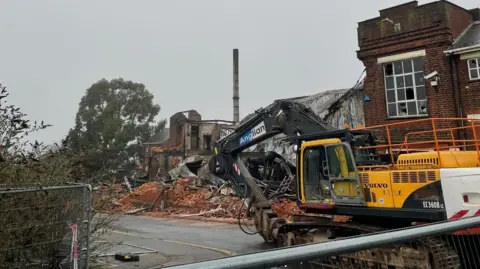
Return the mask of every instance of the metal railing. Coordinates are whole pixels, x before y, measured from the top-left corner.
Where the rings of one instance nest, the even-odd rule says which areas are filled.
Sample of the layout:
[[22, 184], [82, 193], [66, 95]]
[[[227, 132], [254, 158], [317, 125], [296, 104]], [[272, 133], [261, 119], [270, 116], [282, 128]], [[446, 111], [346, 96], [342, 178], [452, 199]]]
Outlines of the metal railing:
[[442, 158], [441, 151], [470, 151], [475, 154], [477, 164], [480, 164], [480, 120], [471, 118], [430, 118], [426, 119], [422, 119], [403, 121], [382, 125], [353, 129], [353, 131], [364, 130], [369, 130], [377, 137], [376, 145], [365, 146], [358, 149], [373, 150], [383, 153], [388, 153], [394, 165], [398, 165], [395, 156], [401, 153], [405, 153], [435, 151], [436, 155], [437, 163], [433, 163], [434, 166], [442, 166]]
[[[458, 220], [425, 225], [402, 229], [334, 240], [323, 243], [311, 244], [225, 258], [201, 262], [168, 267], [159, 267], [157, 268], [184, 269], [234, 269], [313, 268], [339, 268], [344, 269], [367, 268], [409, 268], [452, 269], [456, 268], [471, 269], [480, 268], [480, 238], [477, 234], [480, 226], [480, 217], [472, 217]], [[390, 257], [388, 258], [390, 263], [398, 262], [397, 266], [386, 266], [381, 264], [388, 259], [375, 257], [374, 250], [379, 254], [383, 248], [394, 249], [393, 253], [406, 255], [403, 259], [396, 261]], [[424, 257], [420, 252], [424, 247], [429, 248], [435, 255]], [[365, 262], [358, 262], [354, 257], [363, 258]], [[424, 245], [419, 245], [420, 240]]]
[[0, 188], [0, 268], [88, 268], [90, 219], [91, 219], [91, 187], [87, 185], [75, 185], [71, 186], [60, 186], [37, 188]]

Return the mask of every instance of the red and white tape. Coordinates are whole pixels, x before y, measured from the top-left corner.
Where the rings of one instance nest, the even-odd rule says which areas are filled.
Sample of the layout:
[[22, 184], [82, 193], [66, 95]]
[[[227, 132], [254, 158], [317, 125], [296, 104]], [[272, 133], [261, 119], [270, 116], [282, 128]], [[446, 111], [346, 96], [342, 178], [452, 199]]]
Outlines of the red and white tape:
[[480, 216], [480, 209], [476, 210], [460, 210], [455, 213], [450, 217], [447, 219], [451, 220], [454, 220], [462, 218], [470, 217], [475, 216]]
[[72, 261], [73, 267], [70, 268], [77, 269], [78, 269], [78, 233], [77, 224], [73, 224], [72, 227], [72, 238], [71, 253], [70, 260]]
[[[473, 217], [480, 217], [480, 210], [461, 210], [459, 211], [458, 211], [449, 218], [449, 220], [457, 220], [462, 218]], [[457, 235], [471, 235], [476, 234], [476, 235], [480, 234], [480, 228], [471, 228], [465, 230], [457, 231], [452, 234]]]

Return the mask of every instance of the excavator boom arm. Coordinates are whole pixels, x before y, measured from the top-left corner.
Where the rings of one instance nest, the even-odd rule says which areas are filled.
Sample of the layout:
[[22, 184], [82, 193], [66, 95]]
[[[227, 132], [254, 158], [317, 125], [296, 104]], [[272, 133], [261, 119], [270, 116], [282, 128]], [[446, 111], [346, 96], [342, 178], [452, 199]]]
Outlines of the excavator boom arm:
[[268, 107], [257, 110], [254, 115], [236, 128], [235, 131], [222, 139], [218, 143], [220, 151], [226, 153], [238, 153], [269, 138], [281, 133], [287, 136], [298, 136], [304, 134], [316, 133], [335, 130], [335, 128], [321, 120], [310, 108], [300, 103], [294, 101], [278, 100], [273, 103]]
[[322, 121], [311, 109], [304, 105], [294, 101], [288, 100], [278, 100], [267, 107], [256, 111], [252, 117], [241, 124], [230, 134], [217, 142], [215, 149], [215, 169], [211, 168], [211, 172], [220, 176], [231, 183], [239, 196], [246, 198], [250, 198], [257, 203], [264, 203], [268, 200], [260, 188], [243, 163], [240, 158], [241, 152], [246, 149], [278, 134], [284, 134], [287, 136], [299, 136], [303, 134], [317, 133], [336, 130], [334, 127]]

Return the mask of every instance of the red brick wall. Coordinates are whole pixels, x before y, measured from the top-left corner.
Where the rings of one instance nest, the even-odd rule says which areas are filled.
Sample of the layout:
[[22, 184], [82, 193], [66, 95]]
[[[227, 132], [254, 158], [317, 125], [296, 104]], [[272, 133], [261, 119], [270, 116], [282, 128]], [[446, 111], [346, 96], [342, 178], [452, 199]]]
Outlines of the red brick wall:
[[396, 36], [400, 33], [394, 31], [394, 25], [387, 21], [382, 22], [383, 19], [387, 18], [393, 21], [393, 23], [401, 23], [401, 35], [410, 35], [416, 31], [425, 30], [436, 26], [445, 27], [447, 23], [443, 10], [444, 9], [440, 2], [436, 2], [421, 6], [416, 2], [405, 3], [388, 9], [380, 10], [380, 17], [372, 19], [359, 23], [358, 28], [358, 40], [360, 48], [370, 45], [379, 39]]
[[459, 82], [460, 98], [462, 102], [463, 110], [464, 118], [469, 114], [480, 114], [480, 80], [470, 81], [468, 71], [467, 60], [461, 60], [457, 56], [457, 62], [458, 76]]
[[453, 37], [454, 38], [458, 37], [473, 21], [473, 15], [468, 12], [464, 9], [458, 6], [448, 2], [447, 1], [445, 7], [446, 11], [445, 16], [446, 16], [447, 24], [450, 30]]
[[[428, 117], [455, 117], [455, 105], [451, 71], [448, 58], [442, 53], [453, 43], [453, 38], [459, 35], [472, 21], [472, 16], [467, 10], [445, 1], [434, 2], [420, 6], [415, 1], [380, 11], [380, 17], [360, 22], [358, 28], [358, 40], [360, 49], [357, 53], [358, 58], [364, 63], [367, 73], [364, 84], [364, 93], [370, 97], [372, 101], [364, 103], [365, 121], [367, 126], [377, 125], [419, 118], [388, 119], [383, 71], [383, 65], [377, 63], [377, 58], [422, 49], [426, 49], [426, 57], [424, 57], [424, 69], [425, 75], [436, 70], [439, 74], [440, 80], [437, 87], [430, 86], [430, 81], [426, 81]], [[401, 31], [394, 32], [392, 23], [380, 21], [386, 17], [401, 25]]]
[[[455, 117], [454, 97], [452, 87], [452, 81], [448, 59], [444, 57], [443, 52], [447, 47], [447, 45], [438, 44], [436, 45], [426, 45], [426, 57], [424, 57], [424, 69], [426, 74], [435, 71], [439, 73], [440, 80], [437, 87], [430, 86], [429, 81], [426, 81], [427, 103], [428, 113], [430, 117]], [[392, 120], [387, 118], [387, 114], [385, 90], [385, 86], [383, 72], [383, 65], [377, 63], [377, 57], [370, 57], [362, 61], [367, 69], [367, 74], [364, 84], [364, 94], [370, 97], [372, 101], [364, 103], [366, 125], [369, 126], [394, 122], [400, 120]], [[392, 46], [388, 49], [394, 49], [401, 46]], [[406, 49], [401, 52], [406, 52]]]

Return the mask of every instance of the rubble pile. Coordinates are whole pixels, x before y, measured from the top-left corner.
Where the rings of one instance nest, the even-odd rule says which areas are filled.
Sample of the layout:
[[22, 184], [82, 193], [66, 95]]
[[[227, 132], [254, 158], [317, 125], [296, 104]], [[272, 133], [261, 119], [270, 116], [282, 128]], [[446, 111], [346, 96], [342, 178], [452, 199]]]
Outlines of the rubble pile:
[[[199, 188], [194, 186], [194, 180], [178, 180], [175, 184], [169, 185], [158, 182], [152, 182], [146, 183], [137, 188], [131, 193], [119, 185], [115, 185], [111, 186], [113, 192], [117, 194], [117, 197], [113, 199], [112, 208], [107, 212], [112, 213], [128, 214], [139, 212], [137, 209], [142, 208], [145, 210], [151, 211], [150, 215], [155, 216], [166, 216], [170, 215], [183, 216], [196, 216], [220, 218], [233, 218], [244, 217], [246, 208], [241, 199], [229, 194], [224, 194], [217, 188], [210, 186]], [[278, 213], [280, 217], [288, 219], [291, 214], [302, 214], [295, 202], [287, 199], [279, 199], [272, 202], [272, 208]], [[107, 191], [102, 191], [103, 195]]]
[[262, 190], [267, 193], [267, 198], [271, 199], [283, 197], [287, 197], [294, 198], [296, 189], [295, 182], [295, 166], [290, 163], [281, 155], [273, 151], [267, 151], [264, 156], [255, 158], [244, 158], [243, 160], [249, 172], [257, 181], [257, 183]]
[[172, 184], [166, 184], [158, 181], [145, 183], [137, 188], [130, 193], [125, 187], [120, 184], [115, 184], [107, 187], [99, 188], [96, 192], [95, 196], [104, 200], [110, 199], [111, 205], [105, 211], [106, 213], [129, 214], [138, 213], [144, 211], [150, 211], [153, 216], [163, 216], [167, 215], [188, 216], [188, 215], [197, 216], [223, 218], [236, 218], [240, 215], [243, 216], [244, 207], [242, 201], [238, 198], [229, 194], [224, 194], [217, 188], [213, 186], [195, 187], [195, 180], [186, 178], [177, 181]]
[[118, 184], [106, 185], [105, 184], [98, 187], [94, 188], [94, 192], [92, 198], [92, 206], [96, 209], [102, 211], [106, 213], [119, 213], [118, 209], [121, 205], [117, 202], [123, 197], [128, 194], [128, 190], [121, 185], [122, 184]]
[[303, 215], [304, 213], [297, 205], [295, 201], [290, 200], [286, 199], [281, 199], [276, 201], [272, 201], [272, 210], [277, 213], [278, 216], [286, 220], [291, 220], [292, 216], [296, 214]]
[[[229, 194], [222, 194], [222, 191], [212, 186], [207, 186], [199, 188], [194, 185], [195, 181], [187, 179], [177, 181], [175, 184], [170, 185], [159, 182], [150, 182], [142, 185], [129, 194], [125, 188], [120, 185], [114, 185], [109, 188], [104, 188], [101, 192], [103, 196], [107, 193], [116, 195], [117, 199], [113, 199], [112, 207], [105, 211], [109, 213], [132, 214], [147, 211], [149, 216], [165, 217], [163, 216], [191, 217], [196, 216], [210, 218], [235, 219], [239, 217], [244, 218], [247, 209], [242, 200]], [[296, 202], [287, 198], [271, 200], [272, 208], [280, 218], [287, 220], [292, 220], [293, 215], [306, 215], [297, 205]], [[336, 221], [344, 222], [349, 219], [345, 217], [335, 217]]]
[[[239, 198], [229, 195], [223, 195], [215, 188], [211, 187], [195, 188], [188, 184], [180, 184], [177, 182], [170, 191], [173, 195], [172, 199], [168, 202], [172, 203], [164, 210], [171, 214], [192, 215], [208, 217], [234, 218], [241, 214], [242, 206], [242, 202]], [[155, 211], [158, 211], [162, 209], [157, 207]]]
[[114, 204], [119, 206], [119, 209], [123, 212], [128, 212], [135, 209], [137, 205], [146, 205], [150, 204], [155, 200], [158, 195], [159, 191], [161, 191], [161, 186], [159, 182], [148, 182], [135, 189], [133, 192], [121, 198], [118, 202], [114, 203]]
[[[295, 201], [290, 200], [286, 199], [276, 201], [272, 201], [272, 210], [277, 213], [280, 218], [291, 221], [294, 215], [298, 215], [324, 217], [331, 218], [331, 215], [317, 214], [306, 213], [300, 209], [297, 205]], [[338, 222], [346, 222], [351, 218], [348, 216], [333, 216], [333, 221]]]
[[[113, 197], [110, 208], [104, 211], [111, 213], [135, 214], [142, 212], [154, 216], [201, 217], [235, 219], [239, 217], [244, 218], [246, 211], [246, 207], [241, 199], [233, 195], [235, 191], [225, 186], [224, 181], [207, 172], [207, 163], [204, 159], [191, 157], [169, 172], [170, 179], [144, 183], [130, 192], [124, 184], [116, 184], [105, 188], [105, 186], [98, 190], [97, 196]], [[275, 153], [268, 155], [264, 161], [251, 159], [246, 160], [247, 166], [257, 181], [262, 190], [269, 192], [267, 196], [271, 201], [272, 208], [282, 219], [292, 220], [293, 215], [305, 214], [297, 206], [291, 189], [295, 189], [294, 183], [294, 168], [279, 155]]]

